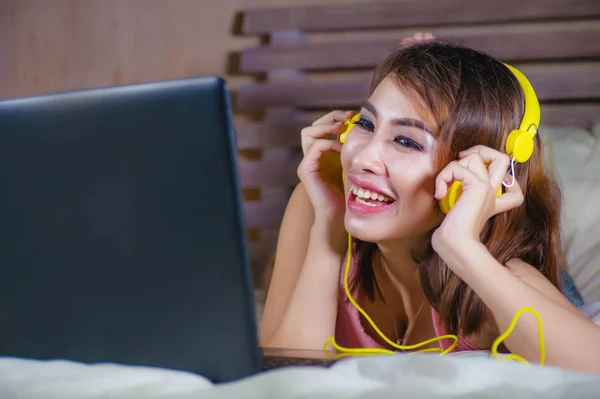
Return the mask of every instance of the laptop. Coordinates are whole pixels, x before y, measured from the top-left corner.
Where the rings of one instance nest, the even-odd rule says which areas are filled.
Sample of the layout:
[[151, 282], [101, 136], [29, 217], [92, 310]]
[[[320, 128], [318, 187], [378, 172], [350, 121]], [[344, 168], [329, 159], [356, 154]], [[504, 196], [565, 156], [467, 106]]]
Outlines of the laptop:
[[65, 359], [87, 363], [108, 362], [183, 370], [202, 375], [217, 383], [244, 378], [261, 370], [261, 353], [258, 345], [253, 295], [246, 244], [229, 95], [226, 83], [216, 76], [185, 79], [79, 91], [0, 101], [0, 241], [0, 355], [39, 359]]

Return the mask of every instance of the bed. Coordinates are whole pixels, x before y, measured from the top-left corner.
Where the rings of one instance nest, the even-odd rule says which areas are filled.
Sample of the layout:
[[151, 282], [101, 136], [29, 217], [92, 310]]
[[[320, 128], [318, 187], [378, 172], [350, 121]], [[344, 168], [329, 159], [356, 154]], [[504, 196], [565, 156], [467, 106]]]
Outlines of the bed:
[[47, 363], [29, 363], [25, 361], [1, 362], [0, 392], [1, 398], [36, 399], [195, 399], [298, 398], [365, 398], [374, 399], [413, 398], [445, 399], [452, 398], [494, 398], [503, 399], [507, 397], [552, 399], [574, 397], [579, 399], [596, 398], [600, 389], [600, 379], [596, 376], [568, 373], [561, 370], [490, 361], [482, 357], [455, 357], [442, 359], [431, 356], [392, 356], [346, 360], [326, 369], [315, 367], [280, 369], [238, 382], [215, 386], [201, 377], [183, 373], [110, 364], [88, 366], [69, 362]]
[[[503, 399], [507, 397], [551, 399], [572, 397], [580, 399], [597, 398], [600, 391], [600, 375], [570, 372], [556, 368], [530, 365], [491, 359], [486, 351], [442, 356], [432, 354], [417, 354], [348, 358], [339, 361], [329, 368], [314, 366], [280, 368], [237, 381], [215, 385], [201, 376], [179, 371], [108, 363], [91, 365], [63, 360], [37, 361], [28, 359], [0, 358], [0, 397], [8, 399], [208, 399], [283, 398], [350, 398], [389, 399], [402, 397], [439, 399], [462, 398], [494, 398]], [[600, 303], [583, 309], [600, 326]]]
[[[234, 96], [241, 182], [244, 187], [245, 209], [256, 288], [257, 307], [259, 318], [265, 291], [261, 281], [275, 247], [279, 223], [291, 189], [297, 183], [296, 168], [300, 158], [299, 129], [330, 108], [353, 108], [365, 98], [369, 80], [369, 68], [412, 32], [426, 30], [488, 52], [519, 67], [529, 76], [542, 102], [542, 135], [545, 142], [549, 169], [559, 178], [565, 194], [564, 232], [567, 267], [587, 303], [581, 310], [600, 326], [600, 208], [597, 204], [600, 194], [600, 85], [600, 3], [596, 0], [462, 1], [442, 0], [406, 0], [376, 4], [367, 0], [346, 5], [252, 9], [242, 12], [240, 35], [261, 37], [261, 44], [238, 53], [240, 74], [255, 77], [254, 82], [241, 86]], [[314, 367], [288, 368], [263, 373], [240, 381], [216, 386], [200, 376], [179, 371], [114, 364], [85, 364], [63, 360], [41, 361], [0, 357], [0, 398], [38, 399], [147, 399], [228, 398], [379, 398], [416, 397], [439, 398], [471, 397], [502, 398], [510, 396], [522, 398], [597, 398], [600, 391], [600, 376], [493, 359], [486, 351], [440, 357], [432, 354], [404, 354], [346, 359], [329, 368]]]

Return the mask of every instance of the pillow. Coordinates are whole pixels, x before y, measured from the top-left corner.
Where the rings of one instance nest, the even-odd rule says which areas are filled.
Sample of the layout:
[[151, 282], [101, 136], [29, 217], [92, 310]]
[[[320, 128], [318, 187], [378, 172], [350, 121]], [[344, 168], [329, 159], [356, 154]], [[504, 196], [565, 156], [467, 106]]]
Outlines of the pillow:
[[581, 128], [567, 127], [541, 127], [540, 133], [545, 149], [548, 170], [557, 178], [562, 189], [564, 205], [562, 226], [563, 230], [563, 243], [567, 264], [567, 268], [586, 303], [600, 301], [600, 207], [596, 204], [600, 197], [600, 144], [600, 124], [589, 131]]

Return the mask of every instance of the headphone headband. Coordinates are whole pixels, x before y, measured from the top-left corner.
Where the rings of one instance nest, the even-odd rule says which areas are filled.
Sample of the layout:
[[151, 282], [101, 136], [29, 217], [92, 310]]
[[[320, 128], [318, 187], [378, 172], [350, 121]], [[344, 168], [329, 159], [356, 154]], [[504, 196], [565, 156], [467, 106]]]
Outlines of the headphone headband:
[[533, 87], [525, 75], [515, 68], [507, 64], [504, 64], [513, 74], [519, 82], [523, 95], [524, 101], [524, 110], [520, 125], [518, 129], [511, 131], [507, 139], [505, 151], [515, 162], [523, 163], [527, 161], [533, 153], [534, 145], [534, 137], [537, 133], [540, 122], [540, 105]]
[[524, 98], [524, 111], [521, 123], [518, 130], [530, 132], [533, 137], [536, 133], [539, 126], [541, 115], [539, 102], [533, 87], [524, 74], [514, 67], [508, 64], [504, 64], [513, 74], [520, 84]]

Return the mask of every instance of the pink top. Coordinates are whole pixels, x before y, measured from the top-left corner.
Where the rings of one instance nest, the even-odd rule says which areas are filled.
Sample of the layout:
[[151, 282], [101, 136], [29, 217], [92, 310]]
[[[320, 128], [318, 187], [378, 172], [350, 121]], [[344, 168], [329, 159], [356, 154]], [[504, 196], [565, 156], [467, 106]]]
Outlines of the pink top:
[[[344, 275], [343, 267], [340, 276], [340, 285], [338, 307], [335, 336], [336, 343], [343, 347], [350, 348], [381, 348], [382, 346], [366, 333], [360, 321], [359, 312], [348, 299], [345, 292], [343, 279]], [[451, 351], [454, 352], [480, 350], [459, 334], [458, 337], [458, 345]], [[445, 329], [440, 320], [437, 312], [432, 307], [431, 310], [434, 330], [437, 336], [441, 336], [446, 334]], [[452, 344], [453, 340], [447, 339], [439, 341], [441, 349], [446, 349]], [[351, 282], [355, 266], [354, 259], [351, 263], [350, 280]]]

